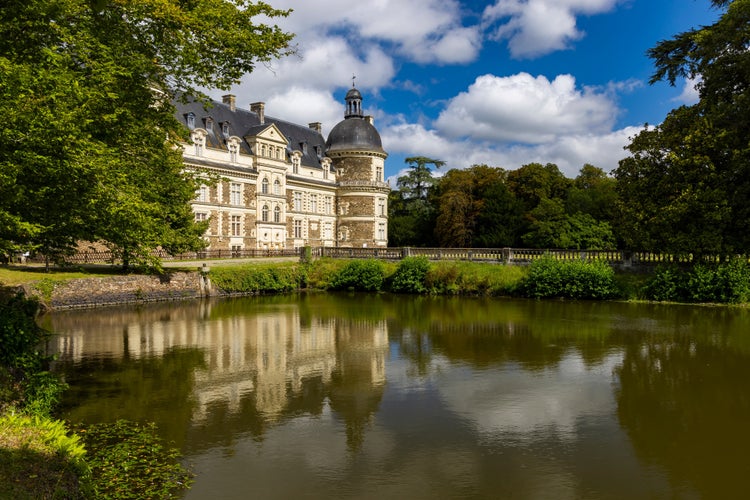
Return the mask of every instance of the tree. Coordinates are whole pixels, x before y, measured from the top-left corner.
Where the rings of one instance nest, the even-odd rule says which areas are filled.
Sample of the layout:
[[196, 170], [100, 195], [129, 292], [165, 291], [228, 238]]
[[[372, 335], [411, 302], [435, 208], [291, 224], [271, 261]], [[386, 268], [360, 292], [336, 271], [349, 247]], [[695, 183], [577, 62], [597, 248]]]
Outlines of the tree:
[[437, 168], [444, 166], [446, 162], [420, 156], [415, 157], [409, 157], [404, 160], [409, 166], [409, 171], [403, 176], [397, 178], [397, 186], [404, 194], [404, 198], [409, 199], [419, 199], [426, 200], [429, 187], [433, 184], [433, 179], [432, 172], [428, 165], [433, 165]]
[[389, 243], [398, 246], [422, 246], [429, 245], [434, 243], [433, 231], [435, 219], [434, 208], [428, 195], [434, 181], [429, 165], [433, 165], [438, 168], [444, 166], [445, 162], [421, 156], [405, 158], [405, 161], [410, 167], [408, 172], [397, 179], [397, 190], [392, 191], [389, 197]]
[[0, 250], [37, 249], [52, 257], [64, 256], [78, 240], [104, 241], [122, 253], [124, 263], [147, 261], [154, 247], [176, 252], [200, 247], [203, 227], [195, 224], [188, 205], [198, 184], [184, 171], [177, 144], [186, 138], [186, 132], [174, 117], [173, 99], [183, 95], [200, 96], [199, 88], [228, 88], [257, 64], [288, 53], [292, 36], [275, 26], [257, 22], [262, 16], [271, 19], [289, 14], [264, 4], [241, 0], [204, 0], [196, 3], [173, 0], [7, 0], [0, 9], [0, 112], [11, 127], [4, 127], [0, 135]]
[[632, 248], [696, 254], [728, 254], [746, 252], [750, 246], [750, 145], [746, 139], [750, 134], [750, 53], [747, 49], [750, 42], [750, 0], [713, 0], [712, 5], [726, 10], [714, 25], [677, 34], [673, 39], [660, 42], [648, 52], [657, 67], [650, 83], [665, 80], [674, 85], [679, 78], [687, 77], [698, 81], [699, 103], [671, 111], [660, 126], [647, 127], [627, 146], [631, 156], [621, 161], [615, 172], [621, 202], [623, 222], [620, 229], [627, 244]]
[[510, 192], [505, 183], [507, 174], [503, 169], [480, 165], [474, 165], [467, 169], [450, 171], [437, 182], [435, 194], [438, 215], [435, 231], [441, 245], [453, 247], [499, 247], [512, 245], [516, 240], [521, 221], [521, 207]]

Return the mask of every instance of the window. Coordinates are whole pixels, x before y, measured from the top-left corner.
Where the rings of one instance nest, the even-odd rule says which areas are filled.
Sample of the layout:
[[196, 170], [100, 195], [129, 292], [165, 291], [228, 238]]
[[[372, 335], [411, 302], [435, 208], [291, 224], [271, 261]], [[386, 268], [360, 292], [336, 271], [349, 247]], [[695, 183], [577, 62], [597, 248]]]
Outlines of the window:
[[203, 154], [205, 143], [205, 135], [200, 131], [195, 130], [192, 136], [192, 140], [194, 144], [194, 156], [203, 156]]
[[279, 180], [278, 179], [274, 181], [274, 194], [276, 195], [280, 195], [281, 193], [281, 184]]
[[207, 213], [199, 212], [198, 212], [194, 214], [195, 216], [195, 222], [202, 222], [206, 221], [208, 217]]
[[383, 169], [381, 166], [377, 166], [376, 169], [376, 176], [375, 180], [379, 182], [382, 182], [383, 178]]
[[242, 205], [242, 184], [238, 183], [230, 183], [230, 205]]
[[234, 236], [241, 236], [241, 216], [237, 215], [232, 215], [231, 218], [231, 235]]
[[384, 199], [379, 199], [378, 202], [378, 215], [382, 216], [386, 216], [386, 200]]
[[302, 193], [300, 192], [294, 192], [293, 197], [293, 209], [296, 211], [301, 211], [302, 209]]
[[208, 202], [209, 200], [209, 187], [206, 185], [201, 185], [197, 191], [196, 194], [196, 201], [204, 202]]
[[327, 240], [331, 239], [332, 233], [332, 225], [330, 222], [326, 222], [323, 227], [323, 233], [322, 238]]
[[276, 206], [274, 209], [274, 222], [277, 223], [281, 222], [281, 210], [279, 206]]
[[264, 194], [268, 194], [269, 190], [269, 182], [267, 178], [263, 178], [261, 185], [261, 193]]
[[298, 154], [294, 154], [292, 158], [293, 173], [298, 175], [299, 171], [300, 163], [300, 158]]
[[238, 152], [239, 148], [238, 144], [237, 144], [233, 142], [228, 145], [228, 147], [230, 158], [230, 162], [233, 163], [237, 163], [238, 159]]
[[264, 144], [262, 144], [261, 147], [261, 156], [266, 157], [267, 155], [267, 146]]
[[222, 122], [221, 127], [222, 125], [222, 133], [225, 138], [228, 138], [229, 136], [229, 122], [225, 121], [226, 122]]
[[191, 112], [186, 115], [185, 114], [187, 127], [192, 130], [195, 126], [195, 114]]
[[385, 223], [379, 223], [378, 226], [378, 240], [385, 240], [386, 238], [386, 234]]
[[329, 177], [329, 169], [328, 165], [324, 165], [323, 168], [323, 177], [324, 179], [328, 179]]
[[329, 216], [332, 212], [332, 197], [329, 196], [325, 198], [325, 214]]
[[295, 220], [293, 226], [293, 230], [294, 238], [302, 238], [302, 221], [300, 220]]
[[269, 220], [269, 207], [266, 205], [262, 206], [261, 217], [262, 222], [268, 222]]
[[317, 195], [315, 194], [311, 194], [310, 197], [310, 212], [315, 213], [317, 213], [318, 208], [317, 205]]

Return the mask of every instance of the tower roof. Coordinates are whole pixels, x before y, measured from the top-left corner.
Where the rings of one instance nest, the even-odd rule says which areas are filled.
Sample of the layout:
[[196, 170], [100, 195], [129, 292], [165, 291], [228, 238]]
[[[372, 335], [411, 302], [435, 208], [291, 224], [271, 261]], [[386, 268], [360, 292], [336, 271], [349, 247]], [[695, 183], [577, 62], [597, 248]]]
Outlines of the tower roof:
[[381, 153], [385, 153], [379, 133], [370, 120], [363, 116], [361, 109], [362, 94], [353, 86], [347, 93], [345, 98], [346, 102], [345, 119], [335, 125], [329, 134], [325, 149], [329, 152], [355, 149]]

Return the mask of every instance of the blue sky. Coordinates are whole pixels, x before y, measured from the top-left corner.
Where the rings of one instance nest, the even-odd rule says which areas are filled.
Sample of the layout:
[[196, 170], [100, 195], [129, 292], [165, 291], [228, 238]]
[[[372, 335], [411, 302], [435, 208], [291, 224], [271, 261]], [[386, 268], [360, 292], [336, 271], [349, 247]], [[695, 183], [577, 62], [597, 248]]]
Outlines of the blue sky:
[[363, 92], [365, 113], [373, 115], [388, 155], [386, 174], [391, 180], [403, 173], [405, 156], [425, 156], [446, 161], [446, 168], [464, 168], [481, 163], [513, 170], [529, 162], [556, 163], [567, 177], [575, 177], [585, 162], [611, 171], [625, 154], [623, 148], [645, 123], [658, 124], [673, 107], [696, 102], [692, 82], [679, 82], [675, 88], [663, 83], [648, 85], [654, 66], [644, 53], [658, 42], [694, 27], [711, 24], [721, 15], [703, 0], [365, 0], [269, 0], [274, 7], [294, 9], [288, 18], [274, 21], [296, 35], [297, 54], [259, 67], [232, 90], [240, 106], [263, 100], [268, 115], [299, 123], [322, 122], [324, 135], [344, 116], [343, 98], [356, 74], [356, 86]]

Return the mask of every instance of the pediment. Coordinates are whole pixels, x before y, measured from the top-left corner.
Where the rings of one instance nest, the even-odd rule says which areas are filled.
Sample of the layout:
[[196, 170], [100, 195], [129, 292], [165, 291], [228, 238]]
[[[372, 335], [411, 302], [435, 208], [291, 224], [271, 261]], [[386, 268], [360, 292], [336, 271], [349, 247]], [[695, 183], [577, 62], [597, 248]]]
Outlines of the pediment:
[[265, 125], [259, 125], [249, 130], [245, 138], [249, 142], [253, 142], [259, 139], [270, 142], [286, 146], [288, 144], [288, 140], [286, 137], [274, 123], [270, 123]]

